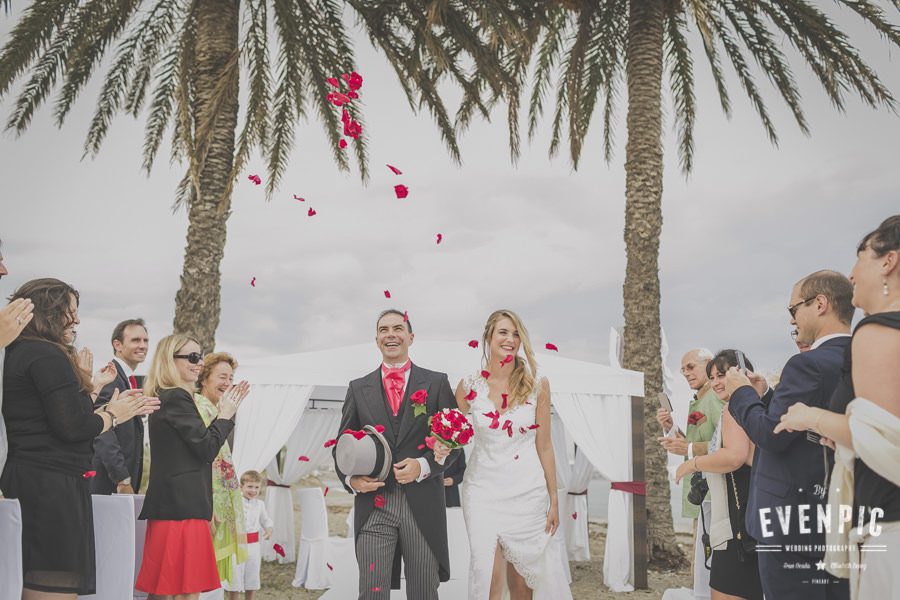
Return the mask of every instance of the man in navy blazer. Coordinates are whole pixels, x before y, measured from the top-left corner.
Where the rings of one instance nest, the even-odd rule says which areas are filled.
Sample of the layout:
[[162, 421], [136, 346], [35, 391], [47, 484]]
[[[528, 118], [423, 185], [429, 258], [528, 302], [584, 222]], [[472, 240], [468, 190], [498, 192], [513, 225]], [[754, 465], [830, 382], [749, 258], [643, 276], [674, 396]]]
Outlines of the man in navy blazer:
[[840, 378], [844, 354], [850, 343], [850, 326], [854, 310], [851, 302], [853, 287], [845, 275], [832, 271], [818, 271], [804, 278], [793, 287], [788, 308], [798, 341], [811, 345], [809, 351], [794, 355], [783, 367], [779, 385], [761, 398], [751, 383], [759, 384], [765, 379], [751, 372], [747, 376], [735, 369], [729, 371], [725, 387], [731, 394], [728, 409], [756, 446], [746, 517], [747, 531], [759, 544], [779, 548], [773, 551], [758, 552], [758, 563], [765, 597], [773, 599], [849, 599], [848, 580], [840, 580], [825, 572], [821, 562], [824, 555], [825, 535], [818, 528], [818, 506], [826, 504], [826, 453], [831, 451], [815, 441], [810, 441], [805, 431], [773, 433], [775, 427], [791, 405], [798, 402], [825, 409]]

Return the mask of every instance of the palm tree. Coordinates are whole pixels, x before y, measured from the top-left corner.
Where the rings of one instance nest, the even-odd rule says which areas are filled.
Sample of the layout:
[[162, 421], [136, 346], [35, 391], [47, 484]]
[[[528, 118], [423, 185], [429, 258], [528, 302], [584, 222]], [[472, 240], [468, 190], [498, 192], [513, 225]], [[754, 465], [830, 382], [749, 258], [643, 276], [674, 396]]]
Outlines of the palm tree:
[[[591, 120], [598, 105], [602, 107], [604, 158], [611, 160], [615, 109], [624, 83], [627, 91], [626, 196], [625, 238], [627, 262], [624, 286], [624, 366], [645, 374], [644, 441], [646, 468], [649, 559], [658, 566], [683, 565], [684, 557], [675, 544], [669, 500], [665, 453], [656, 441], [655, 403], [662, 386], [660, 347], [660, 291], [658, 271], [663, 169], [662, 124], [662, 87], [664, 74], [668, 76], [682, 170], [687, 173], [692, 169], [695, 114], [694, 63], [687, 35], [695, 28], [712, 72], [722, 109], [730, 116], [731, 104], [722, 62], [729, 61], [772, 143], [777, 145], [777, 135], [751, 66], [754, 61], [790, 109], [801, 131], [808, 132], [800, 97], [784, 47], [789, 45], [815, 75], [836, 109], [844, 110], [847, 92], [855, 93], [869, 106], [894, 108], [894, 98], [851, 43], [849, 37], [811, 0], [548, 0], [530, 17], [529, 26], [522, 30], [520, 44], [502, 57], [516, 85], [507, 90], [511, 156], [515, 162], [519, 152], [519, 100], [529, 73], [533, 73], [528, 115], [530, 140], [543, 113], [545, 97], [553, 79], [557, 77], [550, 154], [557, 154], [564, 132], [568, 136], [570, 160], [576, 169]], [[873, 0], [837, 0], [836, 4], [850, 9], [894, 46], [900, 45], [900, 31]], [[899, 9], [900, 0], [890, 0]]]
[[[187, 208], [189, 224], [180, 289], [177, 293], [174, 326], [177, 332], [193, 332], [207, 351], [213, 349], [220, 311], [220, 265], [224, 250], [233, 184], [255, 148], [267, 161], [267, 197], [271, 196], [287, 166], [297, 121], [313, 110], [325, 129], [337, 167], [349, 170], [349, 154], [338, 147], [342, 122], [326, 94], [333, 89], [327, 79], [354, 70], [353, 49], [344, 22], [344, 10], [351, 12], [373, 45], [385, 53], [413, 110], [425, 107], [433, 116], [452, 159], [460, 159], [454, 123], [438, 93], [438, 83], [448, 79], [461, 86], [465, 105], [488, 115], [469, 67], [475, 64], [495, 93], [507, 78], [493, 54], [504, 42], [488, 36], [489, 31], [516, 29], [499, 22], [512, 16], [501, 1], [487, 0], [478, 3], [453, 0], [424, 4], [415, 0], [389, 3], [367, 0], [35, 0], [24, 11], [0, 53], [0, 101], [20, 77], [27, 76], [6, 126], [21, 135], [55, 86], [61, 84], [52, 113], [57, 126], [63, 123], [80, 92], [99, 68], [110, 47], [117, 43], [84, 144], [84, 156], [96, 156], [115, 114], [123, 112], [137, 118], [147, 113], [142, 165], [149, 175], [166, 133], [171, 130], [171, 158], [188, 163], [186, 173], [177, 189], [173, 208]], [[368, 177], [365, 137], [351, 146], [363, 181]], [[239, 86], [242, 68], [247, 78], [246, 102], [240, 115]], [[7, 14], [11, 0], [0, 0]]]

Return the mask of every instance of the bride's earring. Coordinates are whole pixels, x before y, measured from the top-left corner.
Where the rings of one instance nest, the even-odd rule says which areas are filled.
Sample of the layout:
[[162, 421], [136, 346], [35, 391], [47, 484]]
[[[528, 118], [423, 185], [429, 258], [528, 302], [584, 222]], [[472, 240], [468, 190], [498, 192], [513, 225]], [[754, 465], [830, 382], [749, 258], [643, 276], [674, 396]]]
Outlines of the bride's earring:
[[883, 296], [888, 296], [889, 294], [889, 290], [887, 281], [886, 278], [883, 282]]

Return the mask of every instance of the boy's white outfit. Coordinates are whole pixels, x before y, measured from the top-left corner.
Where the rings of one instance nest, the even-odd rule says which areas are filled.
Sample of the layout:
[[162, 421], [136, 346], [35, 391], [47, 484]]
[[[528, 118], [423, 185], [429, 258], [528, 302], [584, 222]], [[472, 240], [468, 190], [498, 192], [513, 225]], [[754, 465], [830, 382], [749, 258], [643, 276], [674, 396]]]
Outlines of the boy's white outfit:
[[231, 582], [223, 582], [223, 586], [226, 591], [235, 592], [255, 591], [260, 589], [260, 578], [261, 552], [259, 540], [264, 536], [265, 530], [273, 526], [273, 522], [267, 514], [264, 502], [260, 498], [249, 499], [242, 497], [245, 522], [245, 528], [248, 538], [247, 550], [248, 558], [244, 563], [236, 564], [236, 559], [232, 555], [232, 570], [233, 576]]

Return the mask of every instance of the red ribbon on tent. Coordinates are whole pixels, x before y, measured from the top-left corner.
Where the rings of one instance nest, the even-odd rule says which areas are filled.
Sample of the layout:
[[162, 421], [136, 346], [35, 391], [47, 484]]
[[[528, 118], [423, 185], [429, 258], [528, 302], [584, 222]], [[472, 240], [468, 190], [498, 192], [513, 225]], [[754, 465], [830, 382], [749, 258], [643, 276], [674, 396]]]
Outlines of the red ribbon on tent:
[[646, 494], [646, 482], [640, 481], [630, 481], [626, 482], [611, 482], [611, 489], [633, 494], [645, 496]]
[[290, 485], [279, 484], [275, 482], [270, 479], [267, 479], [267, 485], [275, 487], [282, 488], [290, 489]]

